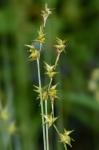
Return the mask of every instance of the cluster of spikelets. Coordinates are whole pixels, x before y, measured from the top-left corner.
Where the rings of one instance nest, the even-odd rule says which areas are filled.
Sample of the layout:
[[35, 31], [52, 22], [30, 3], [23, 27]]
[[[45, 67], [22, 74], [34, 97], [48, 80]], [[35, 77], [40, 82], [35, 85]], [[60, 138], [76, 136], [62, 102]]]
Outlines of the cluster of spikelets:
[[[65, 49], [66, 45], [66, 42], [65, 41], [60, 39], [61, 38], [56, 38], [56, 43], [54, 46], [54, 47], [56, 50], [57, 54], [56, 58], [55, 63], [54, 65], [50, 65], [46, 62], [44, 62], [44, 67], [46, 76], [49, 78], [49, 84], [46, 86], [44, 86], [42, 87], [40, 71], [40, 56], [42, 51], [43, 45], [45, 42], [45, 34], [44, 32], [47, 19], [52, 12], [51, 9], [48, 8], [47, 4], [45, 5], [45, 9], [41, 11], [41, 15], [43, 18], [43, 23], [40, 27], [37, 38], [34, 40], [34, 44], [36, 41], [38, 45], [39, 43], [39, 49], [37, 49], [33, 43], [30, 45], [25, 45], [29, 48], [30, 56], [29, 54], [29, 59], [32, 61], [37, 61], [38, 77], [39, 84], [38, 86], [34, 86], [35, 90], [34, 91], [38, 93], [38, 95], [37, 99], [41, 100], [40, 101], [41, 106], [41, 110], [42, 120], [43, 132], [44, 150], [49, 150], [48, 128], [49, 129], [52, 125], [58, 134], [61, 143], [63, 143], [65, 149], [67, 149], [67, 145], [71, 146], [71, 140], [70, 135], [72, 131], [68, 131], [64, 129], [64, 131], [63, 133], [59, 132], [58, 128], [56, 127], [55, 122], [57, 119], [58, 118], [54, 116], [54, 107], [55, 103], [54, 103], [57, 98], [58, 100], [57, 88], [57, 84], [52, 84], [53, 79], [56, 75], [57, 73], [56, 68], [58, 64], [59, 59], [61, 54]], [[48, 113], [48, 100], [50, 100], [51, 104], [51, 113]]]

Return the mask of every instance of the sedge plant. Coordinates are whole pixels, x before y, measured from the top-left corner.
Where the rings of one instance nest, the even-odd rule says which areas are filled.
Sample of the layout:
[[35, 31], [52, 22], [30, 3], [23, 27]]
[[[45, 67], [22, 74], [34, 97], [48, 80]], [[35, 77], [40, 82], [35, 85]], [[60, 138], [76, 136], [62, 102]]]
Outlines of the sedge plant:
[[[41, 116], [42, 124], [43, 140], [44, 146], [44, 150], [50, 150], [49, 141], [49, 128], [53, 127], [57, 133], [59, 137], [60, 141], [63, 145], [65, 149], [66, 150], [67, 150], [67, 145], [71, 146], [71, 142], [72, 138], [71, 139], [70, 135], [72, 131], [67, 131], [65, 128], [63, 133], [60, 132], [57, 127], [55, 123], [58, 118], [59, 117], [56, 117], [54, 113], [55, 101], [57, 99], [59, 99], [58, 95], [57, 84], [54, 84], [53, 86], [53, 80], [57, 74], [57, 73], [56, 69], [61, 55], [64, 51], [66, 46], [66, 42], [65, 41], [60, 39], [61, 38], [56, 38], [56, 43], [54, 46], [54, 47], [56, 51], [56, 59], [54, 64], [52, 65], [50, 65], [46, 62], [44, 62], [45, 75], [49, 78], [49, 82], [46, 86], [42, 86], [41, 68], [40, 62], [43, 46], [45, 43], [45, 38], [46, 40], [45, 33], [45, 28], [48, 17], [52, 14], [52, 10], [49, 8], [48, 7], [46, 3], [45, 6], [44, 10], [41, 11], [41, 15], [43, 19], [43, 22], [39, 29], [37, 38], [33, 41], [35, 42], [30, 45], [25, 45], [28, 47], [30, 55], [29, 54], [29, 58], [31, 61], [35, 61], [37, 62], [38, 80], [38, 86], [35, 85], [34, 88], [35, 88], [34, 91], [38, 93], [38, 94], [37, 98], [40, 100]], [[39, 49], [36, 48], [34, 43], [37, 42], [38, 45], [39, 43]], [[51, 108], [51, 112], [48, 111], [49, 109], [48, 110], [49, 106]], [[48, 101], [50, 101], [50, 106], [47, 104], [49, 104]]]

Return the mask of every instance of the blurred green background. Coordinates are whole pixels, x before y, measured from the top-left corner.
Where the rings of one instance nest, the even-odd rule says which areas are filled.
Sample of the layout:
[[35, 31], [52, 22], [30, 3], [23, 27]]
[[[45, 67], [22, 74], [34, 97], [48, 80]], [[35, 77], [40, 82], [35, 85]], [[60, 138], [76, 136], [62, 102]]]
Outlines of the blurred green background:
[[[9, 117], [8, 121], [3, 122], [0, 118], [0, 150], [43, 150], [42, 137], [41, 123], [40, 108], [39, 101], [36, 100], [36, 95], [33, 91], [33, 84], [37, 84], [37, 75], [36, 64], [28, 62], [28, 55], [27, 50], [24, 45], [27, 44], [31, 44], [31, 42], [36, 36], [40, 25], [42, 21], [40, 14], [43, 7], [45, 3], [48, 3], [50, 8], [54, 8], [53, 13], [49, 18], [46, 27], [46, 31], [47, 43], [42, 53], [42, 60], [47, 60], [48, 63], [52, 62], [53, 64], [56, 54], [53, 45], [57, 36], [63, 39], [67, 39], [67, 45], [66, 52], [62, 55], [59, 63], [58, 70], [60, 72], [54, 82], [59, 82], [59, 90], [60, 100], [57, 101], [55, 109], [56, 111], [56, 115], [60, 115], [59, 116], [58, 126], [62, 131], [63, 127], [71, 130], [71, 129], [75, 130], [72, 136], [76, 142], [72, 142], [73, 147], [67, 149], [76, 150], [99, 150], [99, 69], [99, 0], [0, 0], [0, 110], [5, 108], [4, 114], [4, 118]], [[52, 133], [50, 136], [50, 142], [51, 150], [57, 149], [58, 150], [63, 150], [63, 146], [59, 141], [58, 137], [55, 138], [56, 133], [51, 129]], [[17, 132], [14, 134], [9, 135], [9, 132], [7, 132], [14, 120]], [[42, 72], [42, 80], [45, 81], [43, 74], [43, 69]], [[92, 74], [97, 67], [97, 72]]]

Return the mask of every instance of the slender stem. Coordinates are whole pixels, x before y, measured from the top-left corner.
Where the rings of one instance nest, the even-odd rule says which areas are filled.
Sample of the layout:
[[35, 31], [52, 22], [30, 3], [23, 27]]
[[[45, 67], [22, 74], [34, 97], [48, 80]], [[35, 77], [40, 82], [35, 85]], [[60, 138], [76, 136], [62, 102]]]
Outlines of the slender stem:
[[[58, 63], [60, 57], [60, 53], [59, 52], [56, 58], [55, 65], [54, 64], [55, 68], [53, 69], [55, 69]], [[54, 103], [53, 102], [51, 104], [52, 112], [53, 118], [54, 116]], [[51, 78], [49, 83], [48, 90], [50, 89], [53, 79]]]
[[60, 134], [55, 124], [53, 125], [58, 135], [60, 135]]
[[[54, 64], [55, 68], [53, 69], [55, 69], [58, 63], [60, 55], [60, 54], [59, 52], [56, 58], [55, 65]], [[48, 88], [49, 89], [52, 83], [53, 79], [51, 77]]]
[[[48, 124], [46, 122], [46, 134], [47, 146], [47, 150], [49, 150], [49, 141], [48, 128]], [[48, 114], [48, 103], [46, 99], [45, 101], [45, 111], [46, 117]], [[48, 89], [50, 88], [50, 85], [52, 81], [50, 80], [49, 86]], [[51, 79], [52, 79], [52, 78], [51, 77]]]
[[49, 89], [52, 83], [52, 79], [51, 77], [48, 88]]
[[[58, 135], [60, 136], [60, 134], [56, 126], [54, 125], [56, 124], [53, 125]], [[64, 146], [65, 150], [67, 150], [67, 147], [65, 143]]]
[[65, 143], [64, 146], [65, 150], [67, 150], [67, 147]]
[[40, 48], [39, 49], [41, 53], [42, 48], [42, 44], [40, 42]]
[[[49, 141], [48, 128], [48, 124], [46, 122], [46, 140], [47, 144], [46, 142], [47, 148], [47, 150], [49, 150]], [[48, 105], [47, 107], [48, 103], [47, 105], [47, 100], [45, 100], [45, 113], [47, 117], [48, 113]]]
[[[43, 126], [45, 126], [44, 129], [45, 134], [44, 132], [45, 136], [44, 134], [45, 141], [47, 143], [43, 144], [46, 145], [46, 150], [49, 150], [49, 143], [48, 130], [48, 124], [47, 123]], [[48, 103], [47, 105], [47, 100], [43, 103], [45, 103], [45, 114], [47, 117], [48, 113], [48, 107], [47, 109], [48, 105], [47, 107]], [[42, 44], [40, 44], [40, 52], [42, 48]], [[44, 111], [44, 108], [43, 109]], [[44, 113], [43, 112], [43, 114], [44, 114]], [[43, 117], [43, 119], [44, 119], [44, 118]]]
[[51, 102], [52, 111], [52, 115], [54, 119], [54, 102]]
[[55, 65], [55, 69], [57, 65], [60, 57], [60, 53], [59, 52], [56, 58]]
[[42, 120], [42, 124], [43, 136], [44, 150], [46, 150], [46, 137], [45, 134], [46, 136], [45, 130], [44, 117], [44, 108], [43, 103], [42, 94], [41, 81], [40, 68], [40, 63], [38, 58], [37, 60], [37, 64], [38, 74], [38, 78], [40, 91], [40, 100], [41, 110]]

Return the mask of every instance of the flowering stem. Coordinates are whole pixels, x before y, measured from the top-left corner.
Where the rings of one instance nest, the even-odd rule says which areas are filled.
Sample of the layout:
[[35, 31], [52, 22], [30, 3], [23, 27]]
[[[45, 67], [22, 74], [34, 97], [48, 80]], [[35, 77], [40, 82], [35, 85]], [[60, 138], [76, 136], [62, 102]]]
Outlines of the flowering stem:
[[[55, 68], [53, 69], [55, 69], [58, 63], [60, 55], [60, 54], [59, 52], [56, 58], [55, 65], [54, 64]], [[50, 79], [48, 90], [50, 88], [51, 84], [52, 84], [53, 78]]]
[[[59, 52], [56, 58], [55, 65], [54, 64], [55, 68], [53, 69], [55, 69], [58, 63], [60, 57], [60, 53]], [[54, 116], [54, 103], [53, 102], [51, 104], [52, 112], [53, 118]], [[48, 90], [50, 89], [53, 79], [54, 78], [51, 78], [49, 83]]]
[[43, 103], [42, 94], [41, 81], [40, 68], [40, 64], [39, 59], [37, 59], [37, 63], [38, 75], [38, 79], [40, 92], [40, 100], [41, 110], [42, 120], [42, 124], [43, 136], [44, 150], [46, 150], [46, 137], [45, 134], [46, 136], [45, 131], [44, 118], [44, 108]]
[[59, 52], [56, 58], [55, 65], [55, 69], [57, 65], [60, 57], [60, 53]]
[[54, 119], [54, 102], [51, 102], [52, 111], [52, 115]]
[[67, 150], [67, 147], [65, 143], [64, 146], [65, 150]]
[[52, 79], [53, 80], [51, 77], [48, 88], [49, 89], [52, 83]]
[[[58, 135], [60, 136], [60, 134], [56, 126], [54, 125], [56, 124], [53, 125]], [[64, 149], [67, 150], [67, 147], [65, 143], [64, 145]]]
[[60, 135], [60, 134], [55, 124], [53, 126], [55, 129], [58, 135]]
[[[46, 140], [47, 144], [46, 142], [47, 148], [47, 150], [49, 150], [49, 142], [48, 129], [48, 123], [46, 123]], [[46, 117], [48, 114], [48, 104], [46, 99], [45, 101], [45, 111]]]

